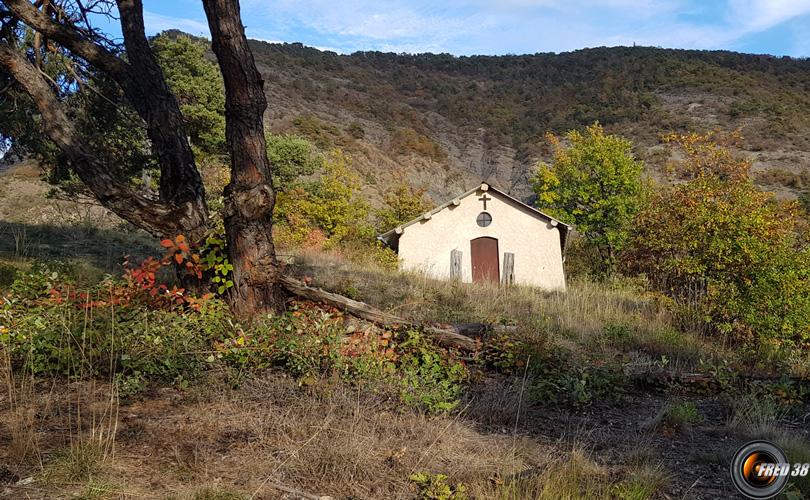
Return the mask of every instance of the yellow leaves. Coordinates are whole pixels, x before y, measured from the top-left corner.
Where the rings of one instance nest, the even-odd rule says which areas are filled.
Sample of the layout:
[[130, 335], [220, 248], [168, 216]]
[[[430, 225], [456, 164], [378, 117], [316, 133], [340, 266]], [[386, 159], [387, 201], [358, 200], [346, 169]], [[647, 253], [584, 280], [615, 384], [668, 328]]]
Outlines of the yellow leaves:
[[351, 233], [361, 234], [369, 231], [364, 222], [369, 209], [368, 204], [356, 195], [360, 185], [360, 178], [350, 165], [351, 159], [339, 150], [334, 150], [323, 165], [323, 170], [318, 180], [305, 183], [300, 189], [292, 189], [277, 198], [276, 212], [279, 219], [297, 244], [302, 244], [313, 230], [321, 231], [329, 241], [337, 242]]
[[546, 141], [550, 144], [555, 151], [561, 148], [562, 147], [560, 139], [554, 134], [551, 132], [547, 132], [544, 137], [545, 137]]
[[742, 137], [739, 131], [724, 133], [716, 131], [703, 134], [692, 133], [686, 134], [669, 133], [661, 137], [662, 141], [680, 150], [686, 158], [681, 161], [667, 164], [667, 169], [670, 174], [680, 174], [680, 178], [697, 179], [706, 177], [743, 182], [748, 182], [750, 178], [751, 161], [747, 159], [734, 155], [731, 148], [739, 145]]
[[556, 191], [560, 184], [560, 180], [550, 166], [541, 162], [538, 164], [536, 172], [531, 181], [534, 191], [538, 194], [537, 205], [542, 208], [551, 207], [559, 200], [559, 193]]

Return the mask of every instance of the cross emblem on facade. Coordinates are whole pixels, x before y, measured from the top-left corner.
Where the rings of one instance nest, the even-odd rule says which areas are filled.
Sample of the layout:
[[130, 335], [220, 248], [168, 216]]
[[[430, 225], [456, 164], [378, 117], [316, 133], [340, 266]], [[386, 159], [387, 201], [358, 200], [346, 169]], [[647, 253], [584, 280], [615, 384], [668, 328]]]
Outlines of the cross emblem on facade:
[[483, 202], [483, 209], [486, 210], [487, 208], [487, 201], [491, 200], [493, 198], [487, 197], [486, 193], [484, 193], [482, 197], [478, 198], [478, 200]]

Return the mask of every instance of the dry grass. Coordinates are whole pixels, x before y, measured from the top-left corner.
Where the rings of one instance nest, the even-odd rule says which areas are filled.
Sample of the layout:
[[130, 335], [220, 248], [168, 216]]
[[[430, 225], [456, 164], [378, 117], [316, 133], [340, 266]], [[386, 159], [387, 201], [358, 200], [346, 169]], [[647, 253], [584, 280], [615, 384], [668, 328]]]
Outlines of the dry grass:
[[[730, 430], [749, 439], [763, 439], [772, 441], [782, 448], [791, 463], [810, 463], [810, 443], [807, 438], [806, 428], [804, 433], [786, 426], [787, 412], [768, 397], [760, 392], [754, 392], [741, 395], [729, 400], [731, 411], [727, 425]], [[804, 499], [810, 494], [810, 476], [796, 480], [791, 487], [799, 491]]]
[[[35, 405], [47, 399], [52, 410], [38, 424], [44, 467], [32, 483], [14, 491], [35, 498], [76, 495], [92, 497], [126, 496], [140, 498], [297, 498], [289, 491], [364, 499], [389, 498], [413, 498], [417, 489], [409, 479], [415, 472], [447, 474], [449, 484], [463, 483], [470, 498], [553, 498], [650, 498], [615, 496], [616, 488], [629, 488], [634, 480], [658, 492], [662, 483], [636, 466], [610, 466], [599, 464], [580, 446], [558, 442], [546, 444], [514, 433], [483, 434], [464, 412], [454, 416], [427, 417], [401, 408], [397, 403], [365, 390], [325, 380], [313, 387], [301, 388], [294, 380], [278, 374], [251, 381], [235, 390], [217, 376], [184, 392], [164, 388], [146, 398], [122, 406], [119, 418], [104, 418], [105, 426], [88, 422], [81, 434], [70, 427], [76, 420], [73, 404], [81, 396], [86, 412], [94, 408], [101, 416], [109, 405], [109, 387], [75, 382], [58, 393], [33, 395]], [[118, 452], [112, 455], [109, 442], [112, 421], [118, 422], [115, 441]], [[0, 421], [6, 422], [7, 408], [0, 408]], [[0, 463], [8, 456], [0, 445]]]
[[49, 463], [45, 473], [50, 481], [89, 482], [94, 480], [114, 458], [115, 450], [115, 440], [119, 421], [118, 416], [119, 405], [117, 391], [114, 385], [104, 385], [99, 387], [92, 381], [86, 385], [82, 384], [74, 397], [73, 405], [68, 407], [69, 442], [57, 455], [56, 459]]
[[[92, 272], [92, 277], [98, 279], [105, 273], [119, 273], [125, 254], [136, 260], [160, 250], [154, 239], [141, 231], [135, 231], [118, 217], [91, 200], [81, 198], [77, 200], [60, 200], [47, 196], [52, 188], [40, 178], [41, 171], [34, 161], [25, 161], [0, 173], [0, 257], [10, 260], [49, 259], [59, 259], [69, 261]], [[3, 285], [3, 269], [0, 269], [0, 286]]]
[[41, 381], [30, 374], [13, 370], [6, 352], [0, 352], [0, 377], [4, 382], [4, 393], [0, 395], [0, 463], [7, 464], [18, 478], [38, 477], [42, 481], [55, 485], [81, 485], [86, 491], [84, 496], [94, 497], [107, 487], [97, 481], [113, 458], [118, 420], [118, 398], [114, 387], [107, 384], [98, 385], [93, 381], [69, 385], [63, 380]]
[[10, 359], [7, 352], [0, 345], [0, 375], [4, 383], [5, 394], [2, 395], [7, 409], [3, 420], [9, 437], [8, 451], [6, 459], [9, 463], [17, 466], [31, 462], [39, 462], [39, 441], [36, 422], [37, 407], [31, 404], [35, 399], [35, 382], [33, 377], [27, 374], [15, 374], [11, 367]]
[[[629, 281], [601, 283], [580, 279], [570, 282], [566, 293], [547, 292], [529, 287], [516, 286], [509, 288], [435, 280], [418, 273], [400, 273], [367, 266], [361, 267], [334, 253], [310, 252], [297, 255], [290, 268], [300, 276], [312, 276], [316, 285], [363, 300], [396, 314], [420, 321], [457, 322], [504, 322], [516, 324], [528, 340], [543, 341], [550, 335], [555, 343], [577, 350], [596, 352], [608, 357], [618, 352], [638, 351], [644, 355], [638, 358], [638, 363], [650, 363], [664, 355], [671, 366], [693, 367], [703, 358], [727, 353], [698, 333], [681, 332], [666, 302], [660, 295], [645, 292], [640, 285]], [[615, 337], [614, 332], [625, 332]]]
[[[295, 383], [285, 379], [272, 378], [252, 383], [238, 392], [229, 391], [220, 399], [203, 398], [199, 403], [201, 411], [193, 422], [179, 422], [174, 431], [184, 435], [178, 443], [198, 456], [195, 476], [205, 481], [224, 473], [215, 457], [227, 449], [230, 475], [239, 472], [235, 482], [245, 484], [245, 492], [271, 496], [277, 485], [323, 494], [364, 498], [394, 498], [408, 491], [410, 474], [419, 471], [442, 472], [472, 488], [484, 486], [495, 471], [501, 470], [507, 474], [532, 466], [542, 455], [543, 450], [527, 440], [519, 439], [516, 449], [508, 436], [485, 436], [475, 431], [460, 417], [430, 418], [399, 410], [397, 406], [354, 388], [326, 385], [311, 392], [298, 389]], [[173, 427], [164, 421], [164, 429]]]
[[[184, 496], [210, 496], [217, 483], [227, 490], [271, 498], [279, 494], [278, 486], [335, 495], [351, 495], [361, 498], [395, 497], [409, 490], [408, 476], [415, 471], [443, 471], [458, 480], [484, 486], [494, 470], [509, 474], [534, 464], [541, 450], [521, 438], [515, 450], [509, 436], [482, 437], [459, 419], [450, 417], [433, 419], [398, 410], [396, 406], [345, 386], [321, 387], [316, 392], [302, 391], [294, 381], [281, 377], [271, 377], [235, 391], [221, 385], [211, 389], [201, 385], [178, 408], [175, 392], [127, 406], [119, 434], [126, 452], [118, 456], [104, 477], [114, 484], [127, 484], [126, 491], [134, 495], [161, 490]], [[90, 479], [97, 479], [104, 463], [112, 457], [103, 438], [111, 434], [90, 432], [85, 439], [78, 439], [67, 446], [50, 449], [51, 439], [43, 441], [43, 453], [52, 457], [45, 464], [43, 496], [53, 488], [68, 492], [74, 482], [83, 490]], [[67, 405], [66, 415], [52, 411], [51, 421], [41, 423], [42, 428], [57, 427], [71, 420], [70, 403], [78, 394], [42, 396], [58, 406]], [[77, 384], [72, 389], [80, 393], [89, 407], [105, 403], [101, 393]]]
[[626, 500], [640, 500], [653, 498], [668, 485], [668, 477], [661, 467], [653, 463], [635, 464], [627, 467], [623, 470], [612, 470], [596, 462], [581, 444], [575, 443], [570, 451], [565, 452], [550, 460], [545, 467], [530, 474], [519, 475], [502, 487], [484, 496], [491, 498], [509, 500], [520, 500], [530, 498], [541, 500], [565, 500], [607, 498]]

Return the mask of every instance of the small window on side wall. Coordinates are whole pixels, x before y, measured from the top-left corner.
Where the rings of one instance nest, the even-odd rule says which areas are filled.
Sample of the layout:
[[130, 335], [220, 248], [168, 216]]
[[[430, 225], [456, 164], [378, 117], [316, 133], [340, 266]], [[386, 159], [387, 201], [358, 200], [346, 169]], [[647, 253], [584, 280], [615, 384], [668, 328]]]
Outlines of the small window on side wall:
[[486, 227], [490, 225], [492, 221], [492, 216], [487, 212], [481, 212], [477, 217], [476, 221], [478, 226], [482, 227]]

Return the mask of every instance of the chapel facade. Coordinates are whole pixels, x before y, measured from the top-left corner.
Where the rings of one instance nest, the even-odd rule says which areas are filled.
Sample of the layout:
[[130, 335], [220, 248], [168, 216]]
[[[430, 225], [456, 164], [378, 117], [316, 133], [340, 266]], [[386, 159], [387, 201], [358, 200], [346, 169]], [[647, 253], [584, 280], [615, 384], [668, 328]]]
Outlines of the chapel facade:
[[411, 221], [378, 235], [378, 239], [398, 253], [402, 269], [418, 271], [439, 279], [456, 279], [465, 282], [515, 283], [534, 286], [549, 290], [565, 290], [564, 255], [571, 227], [485, 183], [481, 184]]

